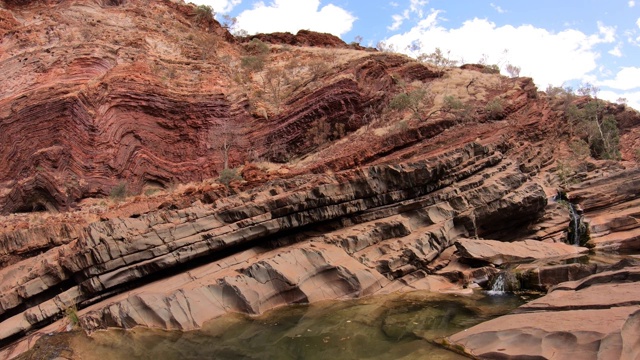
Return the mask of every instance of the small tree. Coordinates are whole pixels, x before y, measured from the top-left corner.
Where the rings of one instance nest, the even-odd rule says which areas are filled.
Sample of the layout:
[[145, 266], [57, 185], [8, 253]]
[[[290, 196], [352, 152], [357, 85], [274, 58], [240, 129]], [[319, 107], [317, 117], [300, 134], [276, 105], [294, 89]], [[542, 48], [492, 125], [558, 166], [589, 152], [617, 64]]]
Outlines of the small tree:
[[270, 68], [260, 75], [262, 82], [264, 92], [267, 96], [267, 100], [274, 106], [277, 114], [280, 112], [282, 103], [287, 96], [287, 88], [290, 82], [288, 75], [288, 71], [282, 68]]
[[223, 20], [221, 26], [231, 32], [234, 27], [235, 29], [235, 27], [237, 23], [237, 19], [236, 17], [232, 17], [227, 14], [222, 15]]
[[244, 140], [241, 127], [237, 123], [229, 119], [227, 119], [222, 122], [213, 128], [209, 136], [211, 147], [219, 151], [222, 157], [223, 163], [223, 169], [229, 169], [229, 154], [232, 149], [242, 147], [244, 144]]
[[209, 33], [203, 33], [196, 35], [193, 39], [194, 43], [197, 45], [200, 50], [200, 56], [202, 61], [208, 59], [211, 54], [215, 54], [218, 47], [218, 37], [214, 36]]
[[329, 69], [329, 65], [325, 62], [320, 60], [312, 60], [307, 63], [307, 67], [309, 72], [311, 75], [313, 80], [317, 80], [320, 76], [324, 75]]
[[581, 131], [583, 139], [586, 137], [591, 153], [595, 158], [616, 160], [620, 158], [619, 143], [619, 132], [615, 116], [603, 114], [604, 108], [597, 96], [599, 89], [593, 85], [586, 83], [578, 89], [578, 93], [583, 96], [590, 96], [590, 101], [583, 108], [579, 109], [574, 105], [569, 107], [566, 113], [570, 122], [577, 124]]
[[221, 22], [222, 27], [226, 29], [235, 37], [244, 37], [249, 35], [247, 31], [243, 29], [238, 28], [237, 19], [236, 17], [232, 17], [228, 14], [224, 14], [222, 17], [222, 24]]
[[381, 52], [384, 52], [393, 53], [397, 52], [396, 48], [393, 44], [389, 44], [383, 41], [379, 41], [376, 46], [376, 49]]
[[456, 65], [457, 61], [449, 59], [450, 51], [447, 51], [445, 55], [440, 48], [436, 48], [434, 52], [427, 54], [423, 53], [419, 55], [417, 59], [422, 62], [425, 62], [435, 66], [439, 75], [442, 75], [447, 67], [451, 67]]
[[483, 53], [478, 61], [478, 64], [486, 66], [488, 65], [488, 58], [489, 58], [487, 54], [485, 53]]
[[628, 102], [627, 98], [622, 97], [618, 97], [620, 98], [616, 99], [616, 103], [620, 105], [627, 105], [628, 103]]
[[515, 78], [519, 77], [521, 69], [520, 67], [511, 64], [507, 64], [505, 67], [506, 72], [508, 73], [511, 78]]
[[581, 87], [577, 89], [578, 94], [581, 96], [591, 96], [592, 92], [596, 95], [599, 90], [591, 84], [590, 83], [586, 83], [581, 85]]

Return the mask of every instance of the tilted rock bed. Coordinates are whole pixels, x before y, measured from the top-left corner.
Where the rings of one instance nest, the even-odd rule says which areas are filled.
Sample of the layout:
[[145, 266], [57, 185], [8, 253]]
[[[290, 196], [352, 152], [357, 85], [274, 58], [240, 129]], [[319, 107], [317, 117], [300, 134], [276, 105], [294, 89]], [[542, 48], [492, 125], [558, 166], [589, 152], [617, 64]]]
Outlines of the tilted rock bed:
[[[123, 327], [146, 326], [178, 330], [196, 329], [206, 322], [230, 311], [257, 314], [282, 305], [423, 289], [435, 291], [462, 291], [462, 286], [472, 283], [485, 283], [501, 264], [539, 259], [580, 256], [586, 249], [557, 243], [532, 240], [512, 243], [470, 239], [473, 235], [504, 232], [505, 224], [500, 224], [495, 231], [485, 225], [487, 217], [505, 216], [504, 208], [517, 219], [513, 226], [522, 227], [524, 218], [534, 223], [546, 210], [554, 208], [542, 188], [491, 149], [472, 144], [441, 159], [395, 166], [376, 166], [329, 176], [308, 177], [306, 182], [259, 189], [221, 200], [215, 204], [172, 211], [154, 212], [133, 218], [92, 223], [74, 240], [2, 269], [2, 338], [8, 344], [41, 327], [47, 332], [60, 328], [60, 321], [56, 322], [68, 308], [78, 305], [80, 322], [85, 330], [93, 330], [112, 326]], [[607, 269], [600, 267], [546, 278], [547, 284], [573, 276], [578, 278]], [[3, 351], [6, 357], [23, 351], [27, 343], [19, 342]], [[469, 165], [465, 159], [475, 159], [474, 171], [459, 172], [460, 164]], [[533, 237], [541, 235], [536, 226], [528, 233]], [[542, 275], [550, 272], [545, 267], [536, 269]], [[621, 264], [622, 271], [633, 264]]]

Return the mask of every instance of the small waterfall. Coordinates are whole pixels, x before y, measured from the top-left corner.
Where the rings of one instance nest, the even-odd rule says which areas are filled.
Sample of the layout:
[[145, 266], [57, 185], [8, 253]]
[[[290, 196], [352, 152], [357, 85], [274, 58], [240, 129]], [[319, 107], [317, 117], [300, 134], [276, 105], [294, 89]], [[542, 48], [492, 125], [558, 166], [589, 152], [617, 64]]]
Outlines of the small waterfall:
[[574, 204], [569, 203], [570, 215], [571, 223], [568, 234], [568, 242], [573, 245], [580, 246], [580, 225], [582, 216], [577, 212]]
[[584, 246], [589, 237], [589, 228], [588, 223], [584, 222], [582, 212], [578, 205], [571, 202], [564, 191], [558, 190], [557, 194], [554, 198], [555, 201], [563, 202], [568, 207], [570, 216], [570, 221], [568, 226], [566, 243], [577, 246]]
[[521, 281], [511, 265], [507, 268], [503, 269], [499, 272], [493, 276], [489, 283], [489, 289], [487, 290], [487, 294], [492, 295], [505, 295], [522, 289]]
[[503, 295], [506, 293], [507, 287], [507, 275], [506, 277], [507, 272], [506, 271], [502, 271], [496, 275], [492, 282], [491, 289], [486, 292], [490, 295]]

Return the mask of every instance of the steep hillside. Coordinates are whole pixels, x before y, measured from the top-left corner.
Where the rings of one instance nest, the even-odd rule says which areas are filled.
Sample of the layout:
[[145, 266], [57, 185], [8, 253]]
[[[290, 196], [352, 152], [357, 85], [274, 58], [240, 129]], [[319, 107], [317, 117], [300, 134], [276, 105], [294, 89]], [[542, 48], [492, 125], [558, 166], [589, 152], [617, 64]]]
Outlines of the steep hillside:
[[[332, 35], [302, 31], [297, 34], [262, 34], [236, 40], [205, 9], [175, 1], [102, 1], [98, 0], [4, 1], [0, 14], [0, 138], [0, 342], [5, 357], [15, 356], [30, 345], [25, 338], [63, 329], [62, 313], [78, 308], [80, 324], [88, 331], [109, 327], [146, 326], [189, 331], [229, 311], [257, 314], [287, 304], [423, 289], [465, 292], [494, 278], [505, 262], [580, 256], [590, 248], [636, 251], [640, 248], [638, 153], [640, 114], [632, 109], [561, 91], [541, 93], [530, 78], [506, 78], [487, 66], [475, 64], [452, 67], [418, 62], [406, 56], [348, 45]], [[571, 265], [529, 267], [520, 271], [522, 284], [544, 291], [559, 283], [621, 269], [635, 275], [634, 261], [615, 268]], [[453, 337], [476, 356], [496, 349], [473, 350], [472, 341]]]

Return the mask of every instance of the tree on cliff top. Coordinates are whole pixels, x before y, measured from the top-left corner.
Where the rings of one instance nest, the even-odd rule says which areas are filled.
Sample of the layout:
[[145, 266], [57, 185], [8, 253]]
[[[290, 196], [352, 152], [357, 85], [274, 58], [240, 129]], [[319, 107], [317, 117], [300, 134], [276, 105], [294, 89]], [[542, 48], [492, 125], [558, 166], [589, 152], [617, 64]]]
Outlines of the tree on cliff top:
[[[434, 66], [438, 75], [441, 76], [443, 75], [446, 68], [456, 66], [457, 61], [450, 59], [450, 50], [445, 53], [438, 47], [431, 53], [426, 53], [422, 52], [417, 55], [417, 60], [421, 62], [430, 64]], [[416, 53], [421, 50], [422, 46], [421, 42], [415, 42], [407, 48], [409, 50]]]
[[215, 13], [212, 7], [208, 5], [200, 5], [195, 9], [196, 19], [199, 23], [204, 23], [213, 21], [215, 14]]

